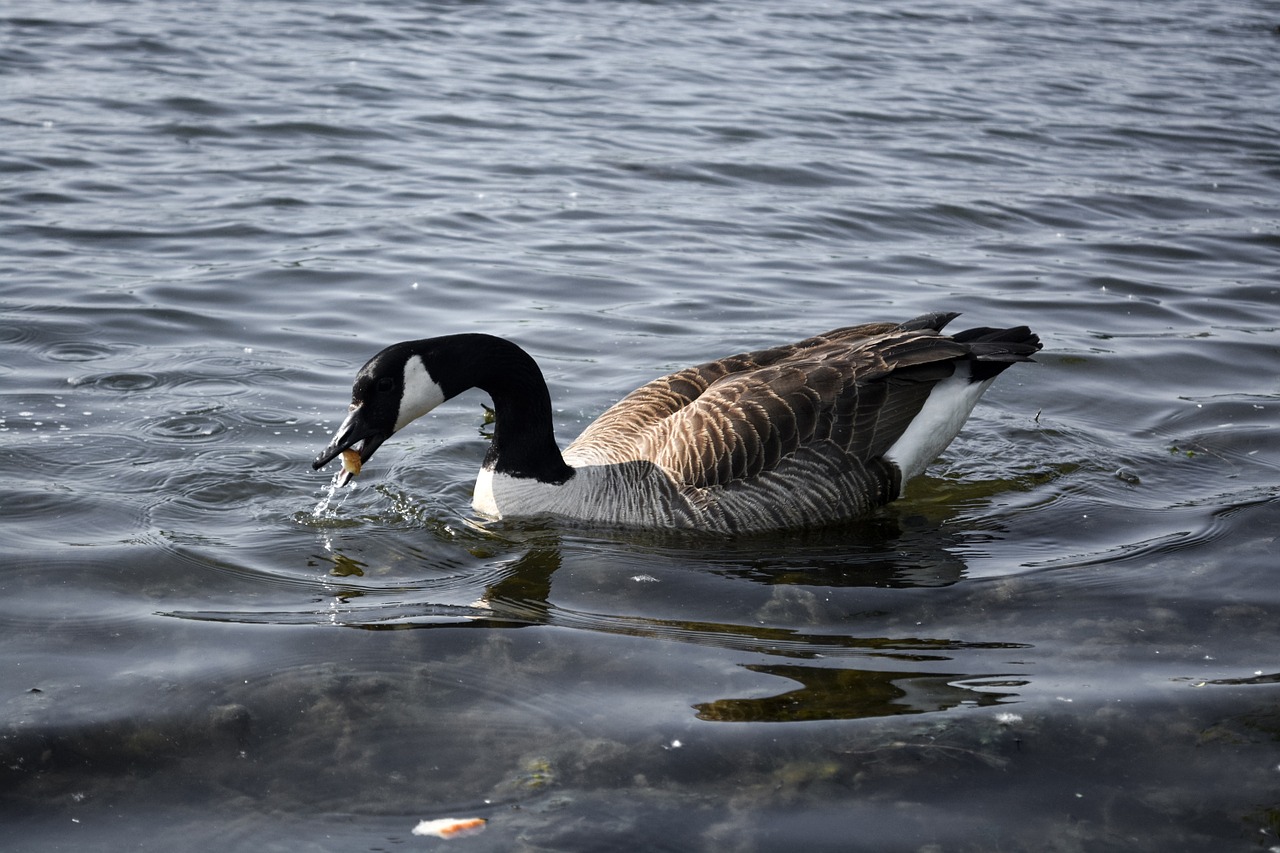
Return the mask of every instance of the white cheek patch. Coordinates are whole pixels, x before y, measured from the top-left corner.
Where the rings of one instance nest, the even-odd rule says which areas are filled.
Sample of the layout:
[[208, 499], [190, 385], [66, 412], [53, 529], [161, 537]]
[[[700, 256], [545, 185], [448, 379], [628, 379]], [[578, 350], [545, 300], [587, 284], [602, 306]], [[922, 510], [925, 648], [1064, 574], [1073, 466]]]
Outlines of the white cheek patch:
[[414, 420], [424, 415], [442, 403], [445, 397], [441, 387], [432, 378], [420, 356], [414, 355], [407, 360], [404, 368], [403, 391], [394, 431], [398, 431]]

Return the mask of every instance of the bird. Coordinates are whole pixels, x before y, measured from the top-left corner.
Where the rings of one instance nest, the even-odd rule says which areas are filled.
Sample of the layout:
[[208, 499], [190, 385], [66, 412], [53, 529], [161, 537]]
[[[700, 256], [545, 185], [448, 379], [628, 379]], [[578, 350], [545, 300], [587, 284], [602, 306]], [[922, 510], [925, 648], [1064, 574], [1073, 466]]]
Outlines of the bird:
[[555, 438], [550, 393], [536, 361], [516, 343], [490, 334], [464, 333], [395, 343], [374, 355], [356, 375], [348, 414], [312, 464], [317, 471], [342, 454], [345, 463], [335, 482], [343, 487], [390, 437], [444, 402], [474, 387], [492, 398], [494, 418], [491, 442], [476, 481], [472, 507], [490, 520], [545, 516], [575, 525], [742, 534], [829, 525], [864, 517], [895, 498], [954, 440], [984, 391], [1011, 364], [1030, 361], [1043, 344], [1027, 326], [942, 331], [959, 313], [935, 312], [902, 322], [876, 322], [843, 327], [790, 344], [723, 357], [658, 378], [633, 391], [604, 412], [561, 452]]

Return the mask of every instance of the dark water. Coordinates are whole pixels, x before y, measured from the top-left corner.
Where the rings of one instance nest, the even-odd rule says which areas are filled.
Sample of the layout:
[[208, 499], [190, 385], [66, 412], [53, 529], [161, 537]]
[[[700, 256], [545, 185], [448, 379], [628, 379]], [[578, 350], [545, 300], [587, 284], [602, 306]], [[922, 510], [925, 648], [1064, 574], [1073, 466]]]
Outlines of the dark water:
[[[420, 818], [484, 816], [486, 832], [448, 844], [470, 850], [931, 851], [1280, 850], [1280, 132], [1280, 6], [1270, 2], [956, 3], [177, 3], [8, 1], [0, 11], [0, 816], [5, 850], [384, 850], [440, 847], [409, 832]], [[386, 342], [466, 330], [500, 333], [527, 346], [549, 374], [562, 442], [628, 389], [670, 368], [851, 323], [929, 312], [959, 309], [972, 324], [1031, 324], [1047, 342], [1039, 364], [1009, 371], [909, 499], [849, 528], [724, 543], [475, 523], [466, 507], [485, 442], [479, 396], [462, 397], [386, 445], [354, 490], [316, 517], [329, 478], [307, 466], [344, 411], [353, 370]]]

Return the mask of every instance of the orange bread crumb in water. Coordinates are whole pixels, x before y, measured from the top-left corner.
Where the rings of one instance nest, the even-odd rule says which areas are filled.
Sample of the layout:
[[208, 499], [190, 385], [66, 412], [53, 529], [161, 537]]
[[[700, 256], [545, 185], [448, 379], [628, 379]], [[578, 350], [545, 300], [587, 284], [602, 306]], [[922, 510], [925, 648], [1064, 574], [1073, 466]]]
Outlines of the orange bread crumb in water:
[[450, 818], [420, 821], [412, 831], [412, 835], [423, 836], [433, 836], [445, 839], [460, 837], [477, 833], [483, 830], [486, 823], [485, 819], [477, 818], [462, 819]]

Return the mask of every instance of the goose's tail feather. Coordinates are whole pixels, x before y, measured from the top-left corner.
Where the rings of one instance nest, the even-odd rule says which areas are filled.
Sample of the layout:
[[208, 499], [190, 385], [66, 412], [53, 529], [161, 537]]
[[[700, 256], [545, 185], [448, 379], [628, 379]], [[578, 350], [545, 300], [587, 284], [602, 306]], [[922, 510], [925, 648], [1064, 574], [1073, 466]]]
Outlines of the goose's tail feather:
[[993, 378], [1014, 363], [1033, 361], [1032, 356], [1042, 348], [1041, 340], [1026, 325], [1004, 329], [982, 327], [965, 330], [954, 334], [952, 338], [957, 342], [966, 344], [970, 350], [971, 366], [970, 381], [982, 381]]

